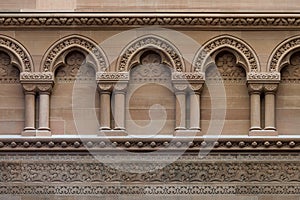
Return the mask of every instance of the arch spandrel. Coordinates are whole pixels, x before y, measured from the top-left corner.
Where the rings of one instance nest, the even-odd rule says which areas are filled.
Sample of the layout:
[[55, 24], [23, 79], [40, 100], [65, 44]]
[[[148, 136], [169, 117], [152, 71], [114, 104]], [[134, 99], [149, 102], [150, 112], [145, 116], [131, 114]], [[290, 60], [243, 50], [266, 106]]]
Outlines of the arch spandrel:
[[33, 63], [32, 58], [27, 49], [20, 43], [14, 39], [4, 35], [0, 35], [0, 49], [4, 51], [8, 54], [9, 54], [11, 59], [12, 59], [12, 63], [19, 68], [20, 72], [32, 72], [34, 67], [33, 68]]
[[154, 35], [146, 35], [141, 37], [140, 37], [128, 44], [122, 51], [117, 61], [116, 67], [116, 71], [119, 72], [125, 72], [130, 70], [132, 62], [136, 54], [137, 54], [145, 49], [150, 49], [157, 50], [163, 53], [169, 59], [171, 63], [170, 64], [174, 71], [181, 72], [185, 72], [186, 68], [185, 69], [185, 64], [182, 56], [178, 49], [169, 41], [161, 37]]
[[52, 72], [55, 70], [56, 60], [64, 53], [73, 49], [80, 50], [84, 52], [85, 52], [92, 57], [95, 62], [96, 67], [98, 72], [102, 72], [107, 71], [109, 64], [109, 63], [106, 56], [104, 52], [98, 44], [90, 39], [84, 36], [78, 35], [69, 35], [55, 42], [46, 52], [43, 57], [41, 65], [41, 71], [46, 72]]
[[203, 45], [198, 51], [193, 61], [193, 65], [194, 69], [193, 70], [197, 72], [204, 72], [205, 70], [206, 65], [210, 57], [215, 52], [222, 49], [229, 49], [233, 52], [237, 52], [245, 61], [245, 70], [248, 72], [260, 72], [261, 70], [259, 61], [257, 56], [254, 50], [247, 43], [240, 39], [236, 37], [229, 35], [221, 35], [210, 40]]

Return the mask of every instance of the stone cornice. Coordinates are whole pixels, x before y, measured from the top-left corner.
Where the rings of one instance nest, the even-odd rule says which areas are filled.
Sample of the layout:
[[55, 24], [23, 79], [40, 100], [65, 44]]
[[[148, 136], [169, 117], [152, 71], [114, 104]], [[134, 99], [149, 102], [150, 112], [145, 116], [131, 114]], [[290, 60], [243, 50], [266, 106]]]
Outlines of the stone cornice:
[[87, 27], [105, 27], [109, 28], [116, 27], [131, 27], [150, 26], [179, 27], [192, 27], [214, 29], [286, 29], [299, 29], [300, 21], [300, 13], [217, 13], [139, 13], [123, 13], [118, 13], [0, 13], [0, 28], [34, 28], [47, 27], [51, 28], [60, 27], [70, 28]]

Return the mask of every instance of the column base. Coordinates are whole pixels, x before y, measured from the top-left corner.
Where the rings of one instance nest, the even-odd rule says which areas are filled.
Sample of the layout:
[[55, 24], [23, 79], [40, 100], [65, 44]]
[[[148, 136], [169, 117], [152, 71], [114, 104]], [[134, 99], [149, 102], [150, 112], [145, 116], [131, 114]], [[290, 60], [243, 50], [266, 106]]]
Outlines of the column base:
[[22, 131], [21, 136], [36, 136], [37, 130], [35, 129], [24, 129], [24, 131]]
[[51, 131], [49, 130], [42, 129], [38, 129], [36, 132], [36, 136], [52, 136]]
[[128, 135], [126, 130], [99, 130], [98, 136], [126, 136]]
[[201, 130], [195, 130], [190, 129], [186, 130], [175, 130], [174, 134], [175, 138], [176, 136], [180, 137], [187, 136], [193, 137], [191, 136], [197, 136], [202, 135], [202, 134]]
[[250, 130], [249, 135], [250, 136], [278, 136], [278, 132], [275, 130]]

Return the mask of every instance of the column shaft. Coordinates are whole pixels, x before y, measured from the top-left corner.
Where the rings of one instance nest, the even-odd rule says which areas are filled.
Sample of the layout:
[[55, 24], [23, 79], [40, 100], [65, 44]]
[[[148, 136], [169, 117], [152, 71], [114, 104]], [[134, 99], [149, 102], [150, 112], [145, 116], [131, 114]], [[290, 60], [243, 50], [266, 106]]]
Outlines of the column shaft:
[[39, 112], [39, 130], [46, 131], [50, 131], [49, 124], [49, 93], [40, 93], [40, 97]]
[[194, 92], [190, 94], [190, 129], [193, 130], [200, 130], [200, 95], [198, 93], [194, 93]]
[[276, 130], [275, 125], [275, 94], [271, 92], [266, 92], [265, 97], [265, 130]]
[[176, 126], [175, 130], [185, 130], [186, 128], [186, 99], [185, 92], [176, 92], [176, 100], [177, 98], [176, 105]]
[[260, 97], [260, 93], [258, 92], [252, 92], [250, 95], [251, 101], [250, 99], [251, 107], [251, 126], [250, 130], [261, 130], [261, 112]]
[[35, 93], [33, 92], [26, 92], [25, 95], [25, 126], [24, 131], [35, 130]]
[[117, 130], [125, 130], [125, 92], [115, 92], [115, 94], [114, 101], [115, 99], [114, 107], [115, 107], [114, 111], [115, 127], [114, 129]]
[[103, 92], [101, 90], [100, 95], [100, 126], [100, 130], [110, 130], [111, 128], [110, 122], [111, 116], [111, 103], [110, 92]]

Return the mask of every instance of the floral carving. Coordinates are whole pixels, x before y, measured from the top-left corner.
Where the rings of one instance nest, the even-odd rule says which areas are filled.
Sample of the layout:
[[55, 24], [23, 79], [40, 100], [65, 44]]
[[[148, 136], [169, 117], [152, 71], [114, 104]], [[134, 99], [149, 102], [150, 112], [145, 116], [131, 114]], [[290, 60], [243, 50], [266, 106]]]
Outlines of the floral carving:
[[284, 67], [281, 71], [281, 76], [283, 81], [290, 81], [299, 80], [300, 78], [300, 54], [298, 51], [297, 53], [293, 54], [290, 59], [290, 64]]
[[51, 72], [21, 72], [20, 76], [20, 80], [23, 82], [26, 81], [32, 82], [39, 81], [53, 81], [54, 79], [53, 73]]
[[223, 35], [215, 38], [203, 45], [203, 46], [198, 52], [195, 57], [193, 66], [195, 67], [194, 71], [203, 71], [204, 65], [205, 65], [207, 60], [212, 53], [218, 49], [225, 47], [228, 47], [233, 49], [240, 53], [245, 59], [249, 68], [249, 71], [254, 72], [260, 71], [260, 67], [259, 64], [258, 59], [254, 51], [249, 45], [235, 37], [227, 35]]
[[45, 72], [52, 71], [54, 62], [58, 55], [59, 55], [66, 50], [75, 46], [82, 48], [87, 51], [90, 55], [95, 56], [99, 72], [100, 71], [106, 71], [106, 70], [108, 66], [107, 61], [101, 48], [97, 44], [90, 40], [81, 36], [73, 35], [71, 35], [55, 43], [51, 48], [46, 54], [42, 61], [43, 65], [43, 69], [41, 69]]
[[[8, 36], [1, 35], [0, 38], [0, 46], [4, 47], [6, 49], [11, 52], [19, 58], [21, 59], [20, 62], [20, 68], [22, 68], [22, 71], [31, 72], [33, 67], [33, 63], [31, 58], [29, 54], [21, 44], [11, 38], [7, 37]], [[2, 59], [2, 63], [3, 65], [3, 61]]]
[[97, 72], [96, 75], [96, 79], [99, 83], [99, 81], [109, 82], [113, 81], [111, 82], [120, 81], [129, 81], [129, 73], [127, 72]]
[[181, 72], [185, 69], [183, 60], [180, 54], [176, 48], [169, 42], [162, 38], [156, 37], [158, 36], [154, 36], [150, 35], [152, 36], [145, 36], [132, 43], [122, 52], [120, 57], [117, 63], [118, 70], [119, 72], [128, 71], [131, 58], [137, 52], [143, 48], [150, 46], [154, 46], [159, 48], [163, 50], [170, 58], [170, 59], [173, 64], [174, 70]]

